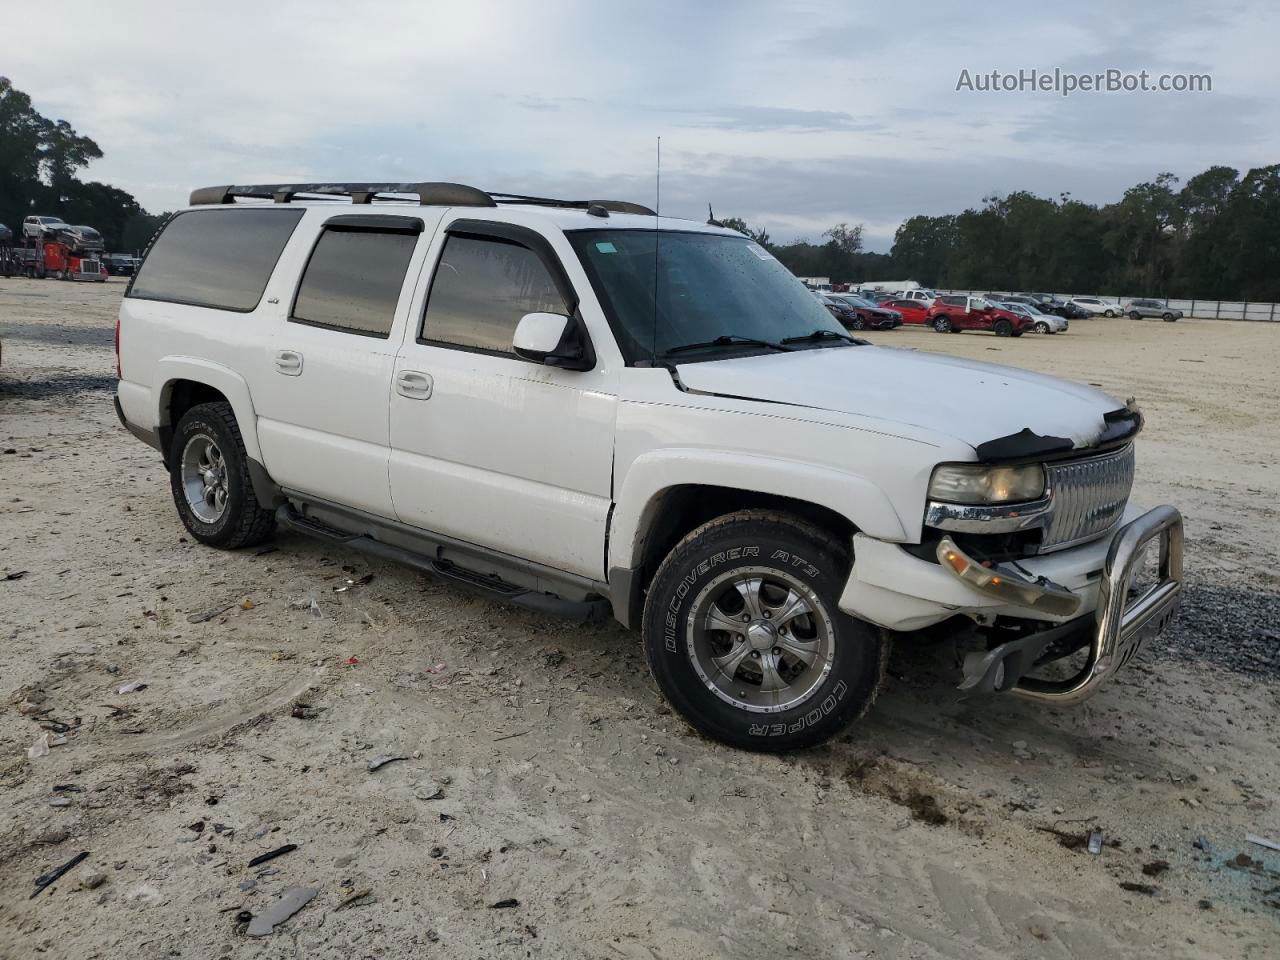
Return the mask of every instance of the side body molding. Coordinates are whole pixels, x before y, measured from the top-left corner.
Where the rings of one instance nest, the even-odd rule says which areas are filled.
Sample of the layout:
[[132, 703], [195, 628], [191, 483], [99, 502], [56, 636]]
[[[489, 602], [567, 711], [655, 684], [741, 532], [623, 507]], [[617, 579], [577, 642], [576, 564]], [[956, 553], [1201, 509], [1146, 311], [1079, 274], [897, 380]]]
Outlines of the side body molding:
[[905, 541], [907, 537], [897, 513], [882, 491], [866, 479], [838, 470], [797, 461], [696, 448], [651, 451], [639, 456], [630, 464], [618, 493], [610, 532], [608, 565], [610, 569], [636, 567], [641, 561], [645, 537], [665, 491], [684, 485], [711, 485], [787, 497], [819, 504], [845, 517], [867, 536], [890, 541]]

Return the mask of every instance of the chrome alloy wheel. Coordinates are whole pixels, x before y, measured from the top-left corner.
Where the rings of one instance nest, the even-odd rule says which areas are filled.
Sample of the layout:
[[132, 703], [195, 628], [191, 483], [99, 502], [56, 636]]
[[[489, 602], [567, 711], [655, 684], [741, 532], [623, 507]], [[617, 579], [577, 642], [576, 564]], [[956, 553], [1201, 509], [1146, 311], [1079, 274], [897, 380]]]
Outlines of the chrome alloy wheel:
[[748, 567], [726, 572], [705, 585], [692, 603], [686, 627], [686, 650], [699, 676], [708, 689], [727, 702], [750, 712], [773, 713], [792, 709], [809, 699], [822, 685], [832, 668], [834, 657], [834, 626], [822, 602], [811, 588], [789, 574], [773, 567]]
[[229, 496], [227, 470], [223, 456], [215, 440], [206, 434], [196, 434], [189, 439], [183, 450], [180, 465], [182, 487], [188, 504], [193, 514], [201, 521], [208, 524], [216, 523], [226, 511]]

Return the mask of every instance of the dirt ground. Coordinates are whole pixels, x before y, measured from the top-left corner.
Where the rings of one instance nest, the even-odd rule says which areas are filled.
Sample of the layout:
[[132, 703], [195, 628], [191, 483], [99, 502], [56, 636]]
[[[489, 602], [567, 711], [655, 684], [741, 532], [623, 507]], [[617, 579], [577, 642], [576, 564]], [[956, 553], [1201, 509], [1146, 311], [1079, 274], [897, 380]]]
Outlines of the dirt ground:
[[[579, 628], [483, 600], [405, 570], [288, 534], [269, 547], [227, 554], [190, 543], [174, 512], [159, 457], [119, 428], [112, 409], [112, 325], [122, 286], [0, 279], [0, 579], [0, 767], [0, 958], [709, 957], [1274, 957], [1280, 938], [1280, 853], [1245, 841], [1246, 831], [1280, 841], [1280, 579], [1275, 571], [1280, 450], [1280, 326], [1222, 322], [1077, 321], [1067, 335], [1010, 340], [907, 329], [871, 336], [886, 343], [1020, 365], [1098, 384], [1122, 399], [1136, 394], [1149, 420], [1139, 451], [1138, 502], [1178, 504], [1187, 518], [1189, 591], [1181, 628], [1090, 702], [1068, 711], [957, 693], [949, 651], [897, 645], [885, 691], [868, 717], [838, 743], [787, 758], [740, 753], [695, 736], [664, 704], [647, 674], [637, 637], [610, 623]], [[257, 914], [291, 886], [318, 888], [312, 901], [265, 939], [247, 939], [241, 911]], [[85, 851], [89, 856], [32, 900], [34, 879]], [[27, 752], [44, 734], [67, 741], [30, 760]], [[252, 868], [250, 859], [289, 844], [297, 848]], [[1082, 847], [1094, 829], [1106, 838], [1098, 856]], [[369, 760], [387, 754], [403, 757], [371, 772]]]

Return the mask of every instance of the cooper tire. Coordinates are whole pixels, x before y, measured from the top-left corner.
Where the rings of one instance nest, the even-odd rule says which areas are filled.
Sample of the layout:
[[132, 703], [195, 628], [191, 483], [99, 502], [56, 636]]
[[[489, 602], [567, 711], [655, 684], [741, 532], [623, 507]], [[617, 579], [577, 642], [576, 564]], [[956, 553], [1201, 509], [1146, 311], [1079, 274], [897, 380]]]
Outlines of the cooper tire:
[[[656, 682], [674, 708], [699, 732], [733, 746], [756, 751], [783, 752], [815, 746], [836, 735], [866, 712], [876, 696], [887, 658], [890, 642], [882, 630], [843, 614], [836, 606], [850, 566], [846, 548], [828, 534], [788, 514], [762, 510], [746, 510], [719, 517], [693, 530], [663, 559], [646, 596], [642, 627], [647, 659]], [[724, 623], [732, 629], [722, 630], [710, 625]]]
[[[187, 529], [199, 543], [223, 549], [235, 549], [260, 543], [271, 535], [274, 529], [274, 514], [259, 503], [248, 472], [248, 459], [233, 409], [228, 402], [218, 401], [193, 406], [180, 419], [171, 442], [169, 456], [171, 489], [176, 508]], [[220, 506], [216, 495], [201, 503], [197, 474], [201, 456], [207, 453], [211, 456], [204, 461], [217, 473], [223, 493]]]

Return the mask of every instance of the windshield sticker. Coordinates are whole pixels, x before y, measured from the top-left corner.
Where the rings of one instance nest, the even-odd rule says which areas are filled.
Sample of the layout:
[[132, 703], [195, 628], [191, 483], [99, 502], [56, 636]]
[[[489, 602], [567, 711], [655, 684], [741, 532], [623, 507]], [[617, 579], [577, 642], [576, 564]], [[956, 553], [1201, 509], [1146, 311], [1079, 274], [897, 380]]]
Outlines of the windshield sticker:
[[617, 252], [615, 245], [611, 242], [603, 241], [605, 242], [597, 242], [595, 245], [598, 252], [606, 254], [611, 254]]
[[759, 245], [753, 242], [748, 244], [748, 248], [760, 259], [764, 261], [775, 259], [769, 252]]

